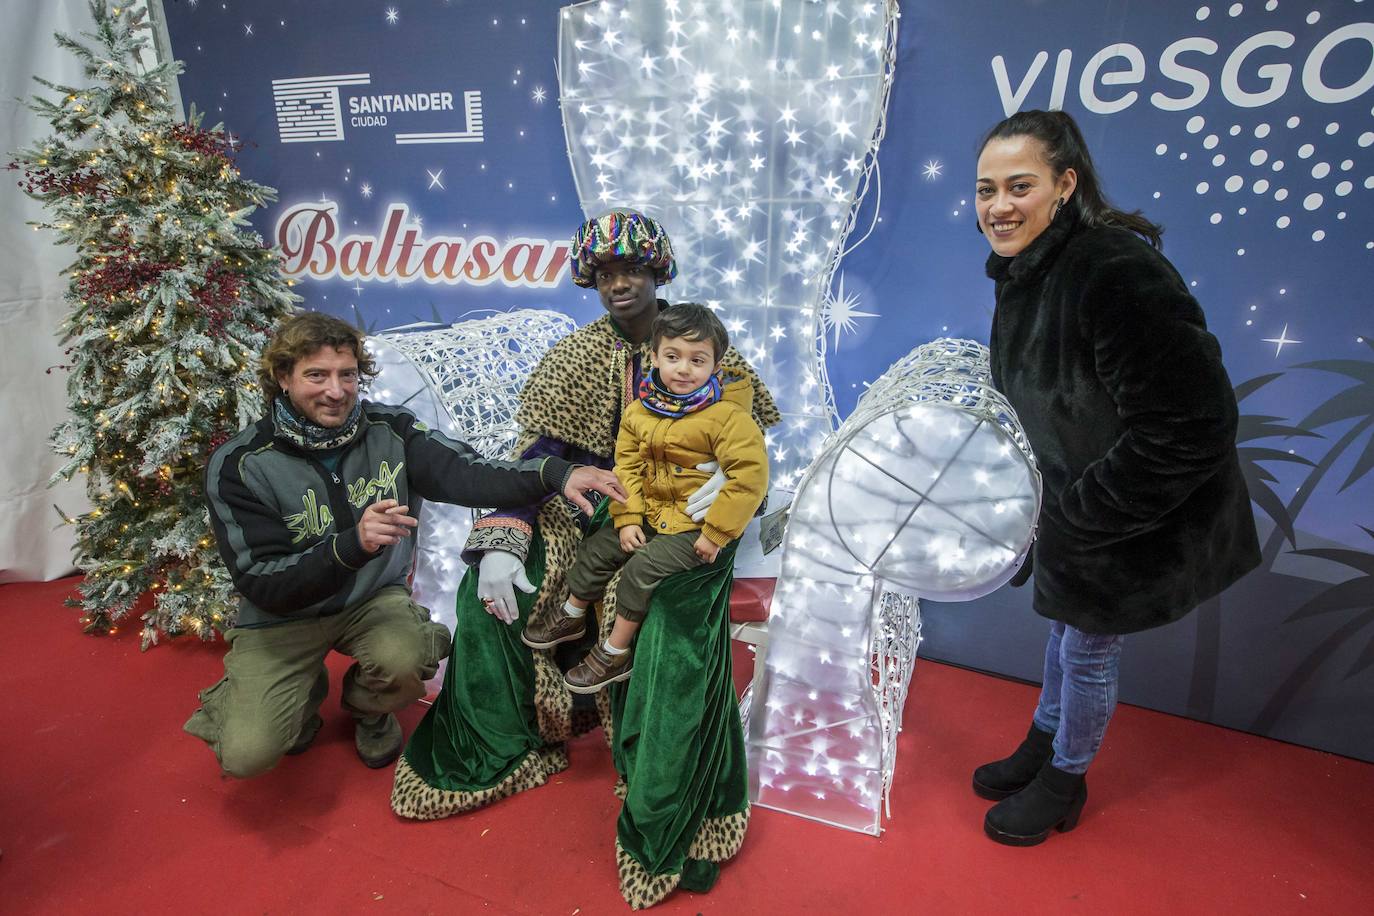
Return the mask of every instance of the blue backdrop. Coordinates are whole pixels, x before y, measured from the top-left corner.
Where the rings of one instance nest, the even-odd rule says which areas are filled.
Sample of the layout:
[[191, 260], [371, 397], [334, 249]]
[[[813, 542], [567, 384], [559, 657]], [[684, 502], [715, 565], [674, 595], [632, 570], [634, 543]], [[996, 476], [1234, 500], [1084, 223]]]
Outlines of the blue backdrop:
[[[1063, 107], [1079, 118], [1114, 201], [1166, 225], [1165, 250], [1201, 300], [1242, 400], [1241, 444], [1266, 552], [1263, 568], [1179, 624], [1131, 638], [1123, 658], [1123, 700], [1374, 760], [1374, 384], [1370, 283], [1374, 253], [1374, 11], [1360, 0], [1256, 1], [1214, 4], [1125, 0], [966, 0], [961, 4], [903, 1], [895, 83], [880, 157], [881, 195], [869, 194], [859, 225], [874, 232], [840, 267], [857, 315], [829, 350], [828, 369], [842, 416], [868, 381], [917, 344], [946, 334], [986, 340], [993, 296], [970, 204], [979, 134], [1016, 107]], [[453, 321], [479, 308], [556, 307], [585, 322], [601, 312], [595, 299], [566, 280], [566, 240], [582, 218], [566, 153], [556, 70], [559, 4], [540, 0], [345, 2], [262, 0], [164, 0], [174, 55], [186, 62], [182, 97], [247, 141], [239, 160], [247, 175], [281, 189], [280, 203], [256, 216], [260, 232], [283, 245], [307, 304], [385, 328], [420, 320]], [[970, 605], [926, 605], [925, 655], [1036, 680], [1046, 624], [1030, 612], [1025, 591], [1005, 590]], [[856, 16], [878, 4], [841, 2], [837, 14]], [[711, 24], [683, 1], [680, 16]]]

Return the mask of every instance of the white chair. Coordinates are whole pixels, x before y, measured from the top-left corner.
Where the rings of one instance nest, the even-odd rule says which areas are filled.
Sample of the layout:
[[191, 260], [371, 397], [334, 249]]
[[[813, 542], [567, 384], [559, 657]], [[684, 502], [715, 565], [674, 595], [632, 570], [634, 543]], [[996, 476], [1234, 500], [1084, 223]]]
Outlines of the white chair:
[[[369, 388], [368, 397], [385, 403], [405, 406], [424, 422], [492, 458], [507, 458], [519, 434], [515, 421], [519, 395], [531, 371], [549, 348], [576, 328], [571, 317], [551, 310], [520, 309], [447, 325], [425, 324], [394, 328], [368, 338], [381, 371]], [[473, 513], [464, 507], [435, 503], [425, 506], [416, 546], [416, 565], [413, 588], [417, 602], [428, 608], [433, 617], [452, 628], [455, 621], [454, 596], [466, 568], [460, 555], [473, 521]]]

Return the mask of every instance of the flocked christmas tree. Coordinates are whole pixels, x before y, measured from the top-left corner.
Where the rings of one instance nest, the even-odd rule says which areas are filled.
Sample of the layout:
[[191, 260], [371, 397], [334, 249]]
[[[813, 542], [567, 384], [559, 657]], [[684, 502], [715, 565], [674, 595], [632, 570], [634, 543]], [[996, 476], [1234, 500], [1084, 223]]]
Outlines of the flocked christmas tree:
[[188, 123], [178, 120], [168, 87], [182, 66], [172, 61], [145, 70], [139, 59], [150, 38], [145, 13], [93, 0], [94, 32], [55, 40], [81, 60], [88, 86], [68, 87], [37, 79], [57, 95], [33, 98], [29, 106], [52, 124], [54, 134], [14, 156], [23, 190], [43, 203], [48, 217], [34, 229], [51, 229], [77, 252], [65, 298], [71, 307], [60, 329], [68, 357], [70, 419], [53, 430], [52, 445], [67, 460], [54, 479], [85, 474], [91, 510], [69, 521], [76, 525], [76, 561], [84, 573], [79, 604], [88, 631], [108, 631], [149, 591], [154, 601], [143, 617], [143, 648], [164, 634], [195, 633], [206, 639], [233, 620], [233, 588], [215, 547], [203, 498], [203, 468], [214, 447], [262, 413], [254, 369], [268, 332], [298, 300], [278, 271], [278, 259], [246, 221], [251, 211], [276, 198], [273, 190], [242, 178], [234, 163], [237, 141], [220, 126], [203, 130], [193, 109]]

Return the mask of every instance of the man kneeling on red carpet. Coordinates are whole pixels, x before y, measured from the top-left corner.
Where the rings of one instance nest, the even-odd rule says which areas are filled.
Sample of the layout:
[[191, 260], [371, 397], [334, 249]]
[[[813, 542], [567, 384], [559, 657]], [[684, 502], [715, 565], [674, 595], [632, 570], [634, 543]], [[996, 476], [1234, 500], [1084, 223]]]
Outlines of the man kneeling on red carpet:
[[407, 580], [412, 567], [412, 534], [423, 499], [494, 508], [517, 508], [558, 491], [589, 514], [588, 489], [623, 500], [627, 495], [611, 472], [551, 457], [524, 461], [494, 461], [426, 426], [406, 409], [359, 400], [360, 383], [377, 373], [360, 331], [336, 318], [307, 311], [285, 320], [263, 353], [259, 372], [268, 414], [221, 445], [210, 458], [206, 481], [207, 502], [218, 545], [241, 599], [236, 625], [226, 634], [225, 676], [198, 695], [201, 703], [184, 728], [210, 745], [226, 775], [247, 778], [271, 769], [284, 755], [306, 751], [323, 724], [319, 710], [328, 690], [327, 654], [334, 649], [355, 659], [344, 677], [341, 704], [354, 718], [356, 751], [368, 767], [384, 767], [399, 756], [404, 738], [394, 712], [425, 694], [424, 684], [450, 649], [449, 631], [411, 600]]

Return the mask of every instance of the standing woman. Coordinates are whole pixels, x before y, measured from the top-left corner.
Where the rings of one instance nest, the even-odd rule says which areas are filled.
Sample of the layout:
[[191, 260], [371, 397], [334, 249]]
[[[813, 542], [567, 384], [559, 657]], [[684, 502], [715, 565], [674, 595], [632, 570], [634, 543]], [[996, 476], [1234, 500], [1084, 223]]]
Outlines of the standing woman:
[[992, 246], [986, 273], [995, 281], [996, 307], [990, 337], [992, 379], [1016, 410], [1043, 474], [1044, 498], [1033, 556], [1035, 611], [1052, 620], [1041, 693], [1028, 736], [1010, 757], [977, 768], [972, 779], [976, 794], [1000, 801], [986, 814], [985, 833], [1002, 844], [1033, 845], [1075, 826], [1087, 796], [1085, 776], [1116, 705], [1119, 658], [1125, 635], [1175, 621], [1255, 567], [1260, 557], [1254, 521], [1234, 444], [1238, 410], [1217, 341], [1206, 329], [1203, 312], [1174, 267], [1159, 251], [1161, 228], [1137, 212], [1125, 213], [1109, 205], [1078, 126], [1065, 112], [1026, 111], [1012, 115], [991, 129], [979, 149], [976, 195], [978, 228]]

